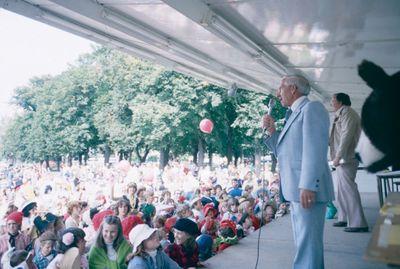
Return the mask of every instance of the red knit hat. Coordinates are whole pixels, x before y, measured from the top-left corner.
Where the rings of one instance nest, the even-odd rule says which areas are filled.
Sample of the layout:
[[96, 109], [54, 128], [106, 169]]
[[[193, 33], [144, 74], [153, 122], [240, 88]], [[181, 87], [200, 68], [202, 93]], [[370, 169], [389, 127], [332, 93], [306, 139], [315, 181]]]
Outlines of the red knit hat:
[[185, 196], [182, 195], [178, 197], [178, 202], [180, 203], [184, 203], [185, 199], [186, 199]]
[[113, 210], [109, 209], [100, 212], [94, 215], [93, 220], [92, 218], [93, 226], [96, 232], [99, 228], [102, 223], [104, 218], [109, 215], [113, 215], [114, 214]]
[[129, 233], [136, 225], [144, 223], [142, 219], [139, 216], [131, 215], [122, 220], [122, 222], [121, 223], [124, 237], [129, 240]]
[[214, 213], [213, 214], [214, 218], [217, 214], [217, 210], [214, 208], [214, 204], [213, 203], [210, 203], [206, 204], [203, 208], [203, 212], [204, 216], [207, 216], [210, 210]]
[[232, 220], [226, 219], [222, 221], [221, 220], [220, 227], [221, 229], [228, 228], [232, 229], [232, 230], [236, 236], [237, 232], [237, 231], [235, 223]]
[[22, 224], [23, 214], [22, 212], [15, 211], [11, 213], [7, 216], [7, 222], [8, 220], [12, 220], [14, 221], [19, 225], [21, 225]]
[[167, 232], [169, 233], [171, 231], [177, 220], [177, 218], [175, 217], [171, 217], [169, 218], [165, 221], [165, 225], [164, 225]]

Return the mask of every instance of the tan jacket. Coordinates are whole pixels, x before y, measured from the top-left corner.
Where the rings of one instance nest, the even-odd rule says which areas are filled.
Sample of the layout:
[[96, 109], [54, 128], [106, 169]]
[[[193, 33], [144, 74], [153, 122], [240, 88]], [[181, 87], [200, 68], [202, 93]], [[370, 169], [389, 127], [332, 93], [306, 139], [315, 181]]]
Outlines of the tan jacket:
[[355, 110], [348, 106], [343, 106], [336, 112], [334, 121], [332, 126], [330, 138], [330, 153], [331, 161], [337, 157], [344, 160], [345, 163], [350, 162], [355, 160], [355, 149], [357, 145], [361, 130], [361, 121], [359, 116]]

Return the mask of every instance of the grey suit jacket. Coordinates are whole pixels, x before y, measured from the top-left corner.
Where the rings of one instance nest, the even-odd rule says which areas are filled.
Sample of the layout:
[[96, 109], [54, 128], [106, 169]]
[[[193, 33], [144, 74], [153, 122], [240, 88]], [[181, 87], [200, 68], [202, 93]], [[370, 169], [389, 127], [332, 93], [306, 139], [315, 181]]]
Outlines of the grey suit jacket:
[[337, 157], [341, 158], [346, 163], [355, 161], [355, 149], [357, 145], [360, 135], [361, 131], [361, 121], [359, 116], [355, 110], [348, 106], [344, 106], [338, 111], [337, 111], [331, 132], [330, 141], [330, 151], [332, 160]]
[[295, 111], [294, 111], [281, 132], [276, 132], [269, 137], [265, 139], [265, 143], [274, 153], [278, 160], [283, 195], [286, 200], [296, 202], [300, 202], [300, 189], [306, 189], [316, 192], [316, 202], [326, 202], [334, 200], [334, 191], [331, 173], [328, 164], [327, 153], [328, 155], [329, 129], [329, 118], [328, 113], [324, 107], [320, 102], [312, 101], [306, 98], [301, 103]]

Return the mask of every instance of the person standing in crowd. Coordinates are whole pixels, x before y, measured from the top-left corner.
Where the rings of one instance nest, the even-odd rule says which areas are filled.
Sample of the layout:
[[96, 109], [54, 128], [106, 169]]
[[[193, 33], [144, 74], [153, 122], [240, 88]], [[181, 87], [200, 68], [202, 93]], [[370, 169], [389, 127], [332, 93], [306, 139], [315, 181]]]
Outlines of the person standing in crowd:
[[118, 216], [109, 215], [105, 217], [101, 226], [100, 227], [95, 243], [92, 247], [89, 253], [89, 268], [94, 269], [102, 269], [106, 268], [113, 269], [127, 269], [127, 261], [126, 259], [128, 255], [132, 250], [132, 248], [124, 237], [121, 222]]
[[20, 212], [15, 211], [7, 216], [6, 221], [6, 225], [7, 233], [0, 236], [0, 259], [5, 252], [11, 247], [16, 249], [14, 250], [23, 250], [30, 244], [31, 240], [29, 236], [25, 234], [20, 232], [23, 216], [24, 215]]
[[333, 95], [331, 102], [335, 115], [331, 131], [330, 140], [330, 154], [333, 164], [336, 168], [337, 188], [338, 221], [332, 225], [336, 227], [345, 227], [344, 232], [368, 232], [368, 226], [365, 218], [357, 185], [355, 179], [359, 162], [355, 156], [355, 151], [361, 131], [361, 121], [359, 115], [351, 107], [350, 97], [344, 93], [338, 93]]
[[324, 263], [323, 234], [325, 218], [326, 204], [334, 199], [334, 191], [332, 178], [327, 159], [329, 135], [329, 119], [328, 112], [320, 102], [310, 101], [307, 97], [310, 91], [310, 85], [307, 79], [299, 75], [291, 75], [283, 78], [277, 93], [277, 96], [284, 107], [290, 107], [291, 114], [280, 132], [276, 131], [274, 119], [269, 114], [263, 117], [262, 128], [268, 132], [264, 142], [272, 151], [277, 158], [280, 170], [282, 194], [285, 200], [291, 202], [291, 216], [296, 250], [293, 265], [293, 269], [324, 269]]

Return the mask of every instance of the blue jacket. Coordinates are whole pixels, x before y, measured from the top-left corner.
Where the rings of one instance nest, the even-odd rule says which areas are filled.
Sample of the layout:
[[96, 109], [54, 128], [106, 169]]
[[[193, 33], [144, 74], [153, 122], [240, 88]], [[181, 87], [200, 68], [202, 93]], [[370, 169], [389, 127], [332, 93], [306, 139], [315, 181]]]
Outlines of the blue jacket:
[[49, 260], [49, 259], [42, 254], [41, 250], [39, 250], [35, 256], [34, 255], [33, 262], [37, 268], [38, 269], [43, 269], [47, 268], [47, 267], [53, 258], [54, 259], [56, 255], [57, 257], [57, 252], [53, 249], [49, 255], [52, 255], [52, 259]]
[[334, 191], [331, 173], [328, 164], [327, 153], [328, 155], [329, 129], [329, 117], [327, 112], [323, 105], [319, 102], [304, 99], [292, 114], [281, 132], [276, 132], [270, 137], [265, 140], [265, 144], [270, 148], [277, 157], [280, 170], [281, 183], [283, 196], [287, 201], [300, 202], [300, 189], [306, 189], [316, 192], [316, 202], [326, 202], [334, 200]]
[[153, 268], [162, 269], [181, 269], [178, 264], [169, 257], [166, 253], [161, 250], [157, 250], [156, 258], [156, 262], [157, 266], [154, 265], [153, 259], [149, 256], [147, 256], [143, 258], [139, 256], [135, 256], [129, 263], [128, 265], [128, 269], [155, 269]]

